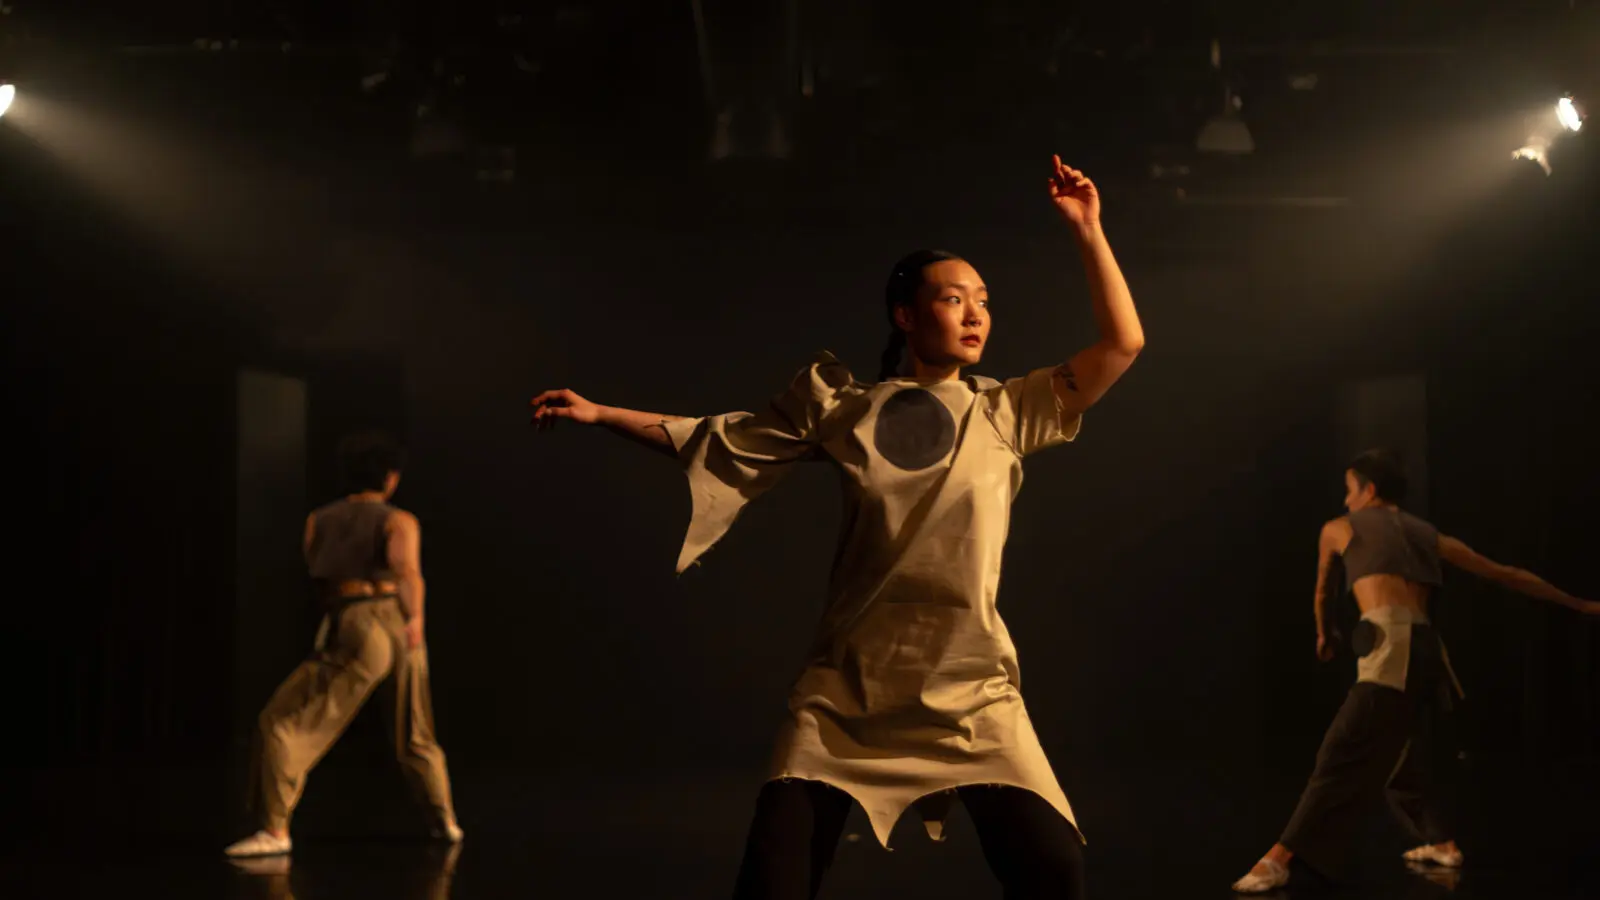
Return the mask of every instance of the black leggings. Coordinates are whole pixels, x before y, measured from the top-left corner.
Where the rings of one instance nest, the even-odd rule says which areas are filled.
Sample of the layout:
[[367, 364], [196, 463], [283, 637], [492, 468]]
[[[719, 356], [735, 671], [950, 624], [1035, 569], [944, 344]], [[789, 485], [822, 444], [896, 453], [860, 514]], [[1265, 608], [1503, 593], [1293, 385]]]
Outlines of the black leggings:
[[[735, 900], [814, 900], [831, 861], [853, 800], [846, 792], [817, 781], [786, 779], [767, 782], [759, 794], [734, 894]], [[1074, 826], [1036, 793], [1018, 788], [986, 785], [959, 788], [957, 792], [975, 826], [986, 861], [1003, 888], [1005, 900], [1078, 900], [1084, 896], [1082, 845]]]

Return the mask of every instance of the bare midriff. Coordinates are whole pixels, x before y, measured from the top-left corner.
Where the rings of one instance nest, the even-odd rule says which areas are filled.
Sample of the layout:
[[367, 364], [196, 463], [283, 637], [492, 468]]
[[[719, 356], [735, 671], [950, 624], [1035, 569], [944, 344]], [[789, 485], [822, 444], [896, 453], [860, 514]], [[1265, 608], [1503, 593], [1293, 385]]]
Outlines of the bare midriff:
[[1384, 607], [1396, 606], [1407, 607], [1424, 617], [1428, 616], [1428, 603], [1431, 593], [1430, 587], [1394, 575], [1384, 574], [1372, 574], [1357, 580], [1352, 586], [1352, 592], [1363, 615]]
[[339, 581], [329, 586], [329, 598], [337, 600], [357, 600], [369, 597], [386, 597], [398, 595], [398, 582], [386, 580], [375, 581], [358, 579]]

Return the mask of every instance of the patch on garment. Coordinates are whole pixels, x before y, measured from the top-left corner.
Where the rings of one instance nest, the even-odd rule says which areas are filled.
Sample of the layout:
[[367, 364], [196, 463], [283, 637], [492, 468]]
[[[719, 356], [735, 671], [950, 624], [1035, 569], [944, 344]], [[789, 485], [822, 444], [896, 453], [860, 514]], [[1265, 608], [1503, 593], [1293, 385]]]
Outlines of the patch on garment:
[[1354, 628], [1351, 637], [1351, 649], [1357, 657], [1364, 658], [1371, 654], [1381, 646], [1385, 636], [1382, 629], [1374, 623], [1365, 619], [1361, 619]]
[[896, 467], [910, 471], [925, 469], [945, 459], [954, 447], [957, 426], [947, 406], [930, 392], [922, 389], [909, 388], [898, 391], [888, 398], [880, 408], [874, 430], [874, 445], [879, 455]]

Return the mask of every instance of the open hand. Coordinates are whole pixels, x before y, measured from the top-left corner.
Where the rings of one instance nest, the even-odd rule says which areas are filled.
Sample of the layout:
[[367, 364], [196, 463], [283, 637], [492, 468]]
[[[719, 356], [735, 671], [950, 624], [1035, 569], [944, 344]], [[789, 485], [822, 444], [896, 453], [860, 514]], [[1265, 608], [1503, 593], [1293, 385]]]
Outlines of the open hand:
[[1100, 199], [1095, 185], [1081, 171], [1065, 166], [1058, 155], [1052, 157], [1054, 170], [1049, 179], [1049, 191], [1053, 203], [1069, 223], [1081, 227], [1098, 223], [1101, 209]]
[[594, 424], [598, 421], [601, 407], [569, 389], [544, 391], [530, 401], [532, 412], [532, 424], [541, 431], [554, 426], [558, 419], [567, 419], [583, 424]]

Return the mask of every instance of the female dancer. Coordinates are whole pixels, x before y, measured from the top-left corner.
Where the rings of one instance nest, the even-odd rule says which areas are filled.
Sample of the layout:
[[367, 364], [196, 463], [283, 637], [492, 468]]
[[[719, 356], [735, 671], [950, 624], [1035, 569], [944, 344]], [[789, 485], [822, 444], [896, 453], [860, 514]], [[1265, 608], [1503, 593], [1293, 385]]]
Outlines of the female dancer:
[[777, 741], [769, 779], [760, 793], [735, 891], [737, 898], [814, 898], [831, 859], [852, 798], [861, 803], [884, 846], [899, 815], [915, 803], [936, 840], [952, 800], [959, 797], [975, 823], [987, 861], [1010, 898], [1082, 896], [1081, 847], [1071, 809], [1048, 764], [1020, 698], [1015, 650], [995, 606], [1010, 505], [1021, 482], [1021, 457], [1075, 438], [1081, 415], [1127, 370], [1145, 343], [1133, 301], [1100, 226], [1098, 193], [1089, 179], [1055, 159], [1049, 194], [1078, 239], [1101, 339], [1063, 364], [1001, 383], [960, 372], [980, 360], [991, 327], [987, 290], [972, 266], [950, 254], [922, 250], [892, 269], [885, 296], [891, 333], [878, 383], [861, 383], [826, 353], [762, 412], [685, 419], [597, 405], [568, 390], [545, 392], [532, 400], [534, 424], [547, 427], [562, 419], [601, 425], [679, 458], [688, 470], [694, 513], [677, 566], [682, 573], [722, 536], [745, 504], [774, 485], [797, 460], [826, 458], [836, 465], [847, 491], [845, 523], [819, 633], [790, 697], [791, 714]]
[[1359, 656], [1358, 678], [1325, 735], [1313, 774], [1281, 839], [1233, 888], [1242, 894], [1272, 891], [1289, 882], [1289, 861], [1297, 855], [1323, 875], [1342, 878], [1372, 803], [1387, 790], [1390, 807], [1418, 845], [1403, 856], [1412, 863], [1458, 868], [1464, 860], [1443, 817], [1431, 801], [1427, 766], [1433, 721], [1459, 691], [1442, 644], [1427, 618], [1430, 595], [1442, 582], [1441, 559], [1513, 590], [1593, 615], [1600, 614], [1600, 604], [1573, 598], [1530, 572], [1496, 563], [1399, 508], [1407, 485], [1402, 465], [1387, 451], [1371, 450], [1356, 459], [1345, 474], [1347, 516], [1326, 523], [1319, 540], [1319, 568], [1314, 601], [1318, 658], [1325, 662], [1334, 658], [1325, 609], [1335, 556], [1341, 557], [1350, 589], [1363, 614], [1351, 642]]
[[229, 857], [277, 856], [291, 852], [289, 824], [311, 770], [338, 739], [381, 683], [396, 714], [391, 723], [397, 757], [416, 794], [429, 806], [435, 835], [456, 844], [464, 838], [455, 816], [445, 756], [435, 736], [424, 623], [425, 583], [420, 562], [421, 528], [416, 516], [389, 504], [400, 482], [403, 452], [383, 434], [355, 434], [341, 442], [339, 454], [348, 496], [311, 512], [303, 532], [303, 550], [310, 575], [328, 607], [311, 656], [291, 673], [261, 710], [252, 766], [252, 794], [263, 823], [260, 831], [225, 848]]

